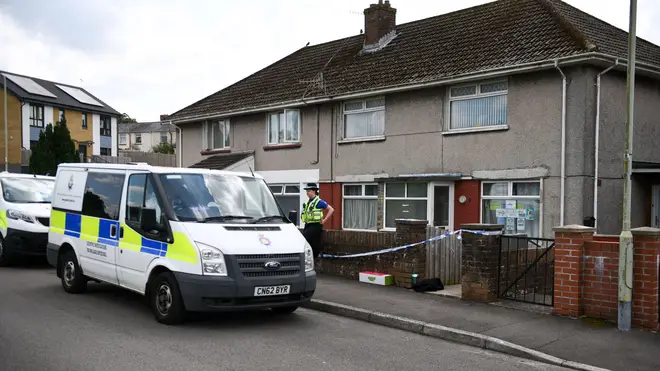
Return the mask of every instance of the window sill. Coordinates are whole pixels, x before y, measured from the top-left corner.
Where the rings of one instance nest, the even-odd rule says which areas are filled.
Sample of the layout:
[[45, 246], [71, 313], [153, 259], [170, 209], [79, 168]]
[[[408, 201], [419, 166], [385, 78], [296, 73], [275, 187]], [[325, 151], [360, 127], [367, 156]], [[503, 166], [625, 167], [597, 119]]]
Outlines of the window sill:
[[231, 149], [227, 148], [223, 149], [211, 149], [200, 151], [200, 154], [203, 155], [222, 154], [231, 152]]
[[500, 131], [504, 131], [509, 129], [508, 125], [502, 125], [500, 126], [496, 126], [484, 127], [464, 129], [457, 130], [453, 130], [442, 132], [442, 136], [451, 135], [456, 135], [483, 132]]
[[284, 149], [296, 149], [301, 147], [303, 145], [300, 143], [286, 143], [288, 144], [285, 144], [267, 145], [262, 148], [266, 151]]
[[366, 142], [376, 142], [385, 141], [387, 137], [383, 136], [377, 136], [373, 137], [368, 137], [354, 138], [344, 139], [337, 142], [339, 144], [348, 144]]
[[358, 232], [367, 232], [376, 233], [380, 232], [378, 230], [370, 229], [361, 229], [343, 228], [343, 226], [341, 230], [345, 231]]

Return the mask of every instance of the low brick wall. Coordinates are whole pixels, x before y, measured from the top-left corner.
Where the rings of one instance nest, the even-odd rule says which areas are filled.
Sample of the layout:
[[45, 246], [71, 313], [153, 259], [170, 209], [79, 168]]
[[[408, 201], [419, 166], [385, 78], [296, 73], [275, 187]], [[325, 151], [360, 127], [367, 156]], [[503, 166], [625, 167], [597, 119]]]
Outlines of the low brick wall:
[[[316, 270], [321, 273], [339, 276], [351, 279], [357, 280], [361, 271], [370, 271], [390, 274], [394, 276], [396, 286], [405, 287], [410, 287], [413, 272], [419, 274], [419, 279], [423, 279], [425, 275], [426, 263], [426, 255], [425, 244], [420, 246], [389, 253], [363, 257], [341, 259], [325, 258], [317, 260]], [[326, 230], [323, 235], [324, 253], [334, 255], [345, 255], [361, 253], [385, 249], [411, 243], [424, 241], [426, 231], [426, 222], [421, 220], [419, 225], [401, 225], [397, 222], [397, 232], [371, 232]]]

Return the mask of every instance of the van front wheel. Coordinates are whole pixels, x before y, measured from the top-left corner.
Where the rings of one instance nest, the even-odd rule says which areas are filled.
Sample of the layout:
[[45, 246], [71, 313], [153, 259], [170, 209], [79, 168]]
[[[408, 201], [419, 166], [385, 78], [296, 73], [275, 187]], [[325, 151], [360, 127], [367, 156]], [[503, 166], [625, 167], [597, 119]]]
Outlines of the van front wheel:
[[151, 283], [149, 293], [149, 300], [151, 308], [158, 322], [169, 325], [174, 325], [183, 323], [185, 316], [185, 310], [176, 278], [171, 272], [162, 272], [155, 277]]
[[63, 288], [67, 293], [76, 294], [84, 292], [86, 289], [86, 279], [83, 275], [74, 252], [70, 250], [61, 257], [61, 280]]

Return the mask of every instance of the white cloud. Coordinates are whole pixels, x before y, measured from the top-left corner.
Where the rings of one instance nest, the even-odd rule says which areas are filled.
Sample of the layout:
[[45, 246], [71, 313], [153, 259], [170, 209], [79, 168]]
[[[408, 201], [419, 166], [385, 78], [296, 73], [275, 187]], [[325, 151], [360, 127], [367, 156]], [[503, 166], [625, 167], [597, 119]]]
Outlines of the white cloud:
[[[36, 0], [0, 0], [8, 3], [0, 6], [0, 69], [76, 85], [81, 85], [120, 112], [126, 112], [141, 121], [156, 120], [161, 113], [171, 113], [255, 72], [310, 42], [315, 44], [358, 33], [363, 26], [362, 9], [375, 0], [362, 1], [348, 0], [293, 0], [281, 1], [255, 0], [243, 2], [200, 0], [184, 2], [169, 0], [144, 0], [139, 2], [124, 0], [109, 2], [98, 0], [59, 0], [48, 5]], [[483, 0], [444, 1], [430, 0], [391, 0], [397, 10], [398, 24], [487, 2]], [[621, 28], [627, 29], [628, 0], [568, 0], [571, 4]], [[639, 0], [638, 35], [660, 45], [660, 27], [652, 22], [660, 17], [660, 7], [652, 0]]]

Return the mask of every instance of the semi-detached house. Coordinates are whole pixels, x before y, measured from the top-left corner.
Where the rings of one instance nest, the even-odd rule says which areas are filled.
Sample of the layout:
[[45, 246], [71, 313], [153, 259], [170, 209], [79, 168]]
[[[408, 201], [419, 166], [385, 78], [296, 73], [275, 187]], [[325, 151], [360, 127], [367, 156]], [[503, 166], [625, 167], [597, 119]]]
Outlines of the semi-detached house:
[[[626, 83], [627, 33], [559, 0], [501, 0], [405, 24], [396, 24], [396, 11], [387, 0], [365, 8], [365, 34], [305, 47], [234, 84], [184, 108], [169, 117], [182, 129], [182, 152], [184, 166], [247, 170], [248, 165], [264, 176], [285, 210], [299, 209], [305, 198], [300, 186], [306, 182], [321, 182], [321, 195], [337, 209], [330, 227], [359, 230], [392, 229], [396, 218], [421, 218], [433, 225], [455, 229], [467, 222], [502, 223], [508, 232], [551, 237], [553, 226], [585, 222], [595, 218], [599, 233], [620, 232], [623, 185], [623, 147], [626, 111]], [[658, 225], [658, 204], [660, 200], [660, 164], [658, 106], [660, 102], [660, 47], [639, 38], [636, 91], [632, 215], [633, 226]]]
[[[8, 157], [9, 170], [13, 172], [21, 172], [21, 164], [26, 163], [22, 150], [30, 150], [36, 145], [40, 134], [48, 124], [54, 124], [64, 117], [77, 149], [83, 156], [85, 162], [94, 155], [117, 156], [117, 119], [122, 115], [84, 88], [0, 70], [0, 123], [4, 125], [4, 108], [6, 100], [7, 111]], [[4, 138], [0, 142], [0, 153], [4, 153]], [[7, 96], [5, 100], [3, 81], [7, 82]], [[4, 132], [0, 129], [0, 137], [4, 137]], [[0, 162], [4, 167], [4, 159]]]

